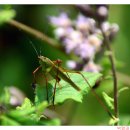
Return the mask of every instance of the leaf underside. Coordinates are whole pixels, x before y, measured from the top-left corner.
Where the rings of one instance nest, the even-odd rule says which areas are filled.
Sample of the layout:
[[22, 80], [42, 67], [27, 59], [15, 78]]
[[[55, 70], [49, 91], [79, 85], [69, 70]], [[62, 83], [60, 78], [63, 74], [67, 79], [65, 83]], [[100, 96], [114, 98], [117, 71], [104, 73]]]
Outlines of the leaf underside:
[[[87, 83], [83, 77], [79, 74], [75, 73], [70, 73], [70, 72], [68, 73], [70, 78], [81, 90], [80, 92], [75, 89], [68, 83], [62, 79], [61, 79], [59, 83], [57, 83], [56, 88], [55, 98], [54, 105], [62, 103], [66, 100], [69, 99], [71, 99], [78, 102], [82, 102], [84, 93], [85, 94], [89, 94], [88, 93], [90, 89], [89, 85]], [[46, 85], [41, 86], [37, 84], [36, 86], [35, 93], [35, 101], [36, 105], [37, 105], [42, 102], [47, 100], [47, 90], [48, 90], [49, 105], [52, 105], [52, 101], [54, 93], [54, 88], [56, 81], [55, 79], [48, 81], [48, 86], [47, 84], [48, 89], [46, 90]], [[99, 73], [82, 72], [81, 72], [84, 76], [91, 86], [92, 88], [95, 85], [96, 81], [100, 79], [102, 75]]]

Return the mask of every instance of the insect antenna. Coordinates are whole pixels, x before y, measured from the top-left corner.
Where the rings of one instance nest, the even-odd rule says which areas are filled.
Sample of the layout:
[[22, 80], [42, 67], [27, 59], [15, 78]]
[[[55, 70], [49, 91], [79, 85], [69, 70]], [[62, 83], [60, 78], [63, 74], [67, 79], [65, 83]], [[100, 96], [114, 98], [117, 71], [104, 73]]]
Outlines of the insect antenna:
[[21, 29], [18, 29], [26, 38], [29, 42], [33, 48], [38, 58], [39, 56], [38, 51], [36, 49], [36, 45], [35, 47], [31, 39], [26, 35], [25, 34]]
[[[27, 37], [29, 42], [33, 48], [38, 58], [40, 55], [42, 54], [39, 55], [37, 50], [32, 41]], [[41, 52], [40, 51], [40, 53], [41, 53]]]
[[42, 52], [42, 46], [40, 46], [40, 57], [42, 54], [41, 55]]

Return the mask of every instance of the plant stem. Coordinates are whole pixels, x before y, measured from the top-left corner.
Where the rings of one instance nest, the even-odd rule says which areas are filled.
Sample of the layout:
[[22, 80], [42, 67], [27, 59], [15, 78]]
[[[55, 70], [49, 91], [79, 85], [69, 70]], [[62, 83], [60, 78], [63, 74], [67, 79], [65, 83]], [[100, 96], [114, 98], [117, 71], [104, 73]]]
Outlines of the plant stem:
[[11, 25], [16, 27], [17, 28], [26, 32], [32, 35], [42, 41], [47, 42], [47, 44], [48, 44], [60, 50], [62, 49], [60, 45], [54, 40], [43, 33], [26, 25], [17, 21], [12, 19], [12, 20], [7, 21], [7, 23]]
[[[113, 87], [114, 91], [113, 89], [114, 93], [114, 108], [115, 116], [117, 119], [119, 115], [118, 108], [118, 94], [117, 79], [116, 70], [115, 66], [114, 59], [112, 52], [112, 51], [109, 40], [108, 36], [106, 36], [106, 35], [102, 30], [102, 32], [104, 39], [104, 44], [105, 44], [108, 51], [110, 52], [108, 56], [111, 63], [111, 67], [113, 75], [113, 79], [114, 89]], [[118, 125], [118, 123], [117, 123], [114, 125]]]

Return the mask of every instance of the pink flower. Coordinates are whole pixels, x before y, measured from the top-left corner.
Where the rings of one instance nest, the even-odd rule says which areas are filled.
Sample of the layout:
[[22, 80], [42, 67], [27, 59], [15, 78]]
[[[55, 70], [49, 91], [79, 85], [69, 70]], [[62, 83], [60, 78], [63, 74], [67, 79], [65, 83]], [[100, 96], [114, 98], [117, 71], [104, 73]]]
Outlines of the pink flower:
[[83, 67], [83, 71], [92, 72], [99, 73], [97, 72], [101, 71], [101, 67], [97, 65], [92, 61], [88, 61], [90, 62], [88, 63]]
[[72, 52], [77, 46], [79, 43], [76, 42], [76, 43], [70, 39], [66, 38], [63, 42], [63, 44], [65, 48], [66, 53], [68, 54]]
[[79, 44], [77, 48], [75, 48], [75, 51], [74, 51], [76, 55], [80, 56], [82, 59], [93, 59], [95, 54], [95, 48], [90, 44], [86, 42]]
[[77, 63], [74, 61], [71, 60], [67, 61], [67, 66], [71, 69], [75, 69], [77, 67]]
[[83, 32], [87, 31], [85, 32], [90, 32], [92, 29], [93, 31], [93, 29], [95, 26], [95, 20], [91, 18], [88, 18], [80, 14], [75, 22], [75, 25], [77, 29], [83, 31]]
[[98, 38], [99, 37], [95, 34], [91, 34], [93, 35], [89, 35], [88, 38], [88, 42], [93, 46], [97, 49], [95, 50], [99, 50], [101, 46], [102, 42], [102, 40]]
[[54, 17], [56, 16], [49, 17], [50, 22], [55, 26], [62, 27], [68, 27], [72, 25], [70, 24], [72, 24], [70, 19], [68, 17], [66, 13], [62, 13], [58, 16], [60, 17]]
[[58, 27], [58, 29], [57, 27], [54, 31], [55, 36], [56, 34], [56, 38], [61, 39], [59, 38], [67, 37], [70, 33], [71, 35], [71, 33], [73, 30], [74, 29], [70, 27], [66, 28], [62, 27]]

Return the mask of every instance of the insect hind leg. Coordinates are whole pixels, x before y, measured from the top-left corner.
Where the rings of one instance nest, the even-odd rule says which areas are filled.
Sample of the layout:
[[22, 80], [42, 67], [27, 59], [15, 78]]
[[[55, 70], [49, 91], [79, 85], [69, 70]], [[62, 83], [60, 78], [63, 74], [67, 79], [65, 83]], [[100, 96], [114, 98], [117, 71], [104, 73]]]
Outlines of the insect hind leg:
[[44, 73], [43, 77], [44, 76], [46, 84], [46, 99], [48, 102], [49, 104], [49, 100], [48, 87], [48, 79], [46, 75]]
[[36, 87], [36, 72], [38, 72], [38, 70], [42, 67], [40, 66], [38, 67], [32, 72], [33, 76], [33, 83], [31, 85], [34, 90]]
[[[59, 70], [60, 69], [57, 69], [56, 76], [56, 80], [54, 88], [53, 99], [52, 101], [54, 109], [55, 107], [54, 103], [55, 99], [56, 87], [57, 84], [60, 80], [59, 76], [58, 78]], [[55, 64], [57, 64], [58, 68], [61, 64], [61, 60], [57, 60], [53, 62], [55, 62]]]

